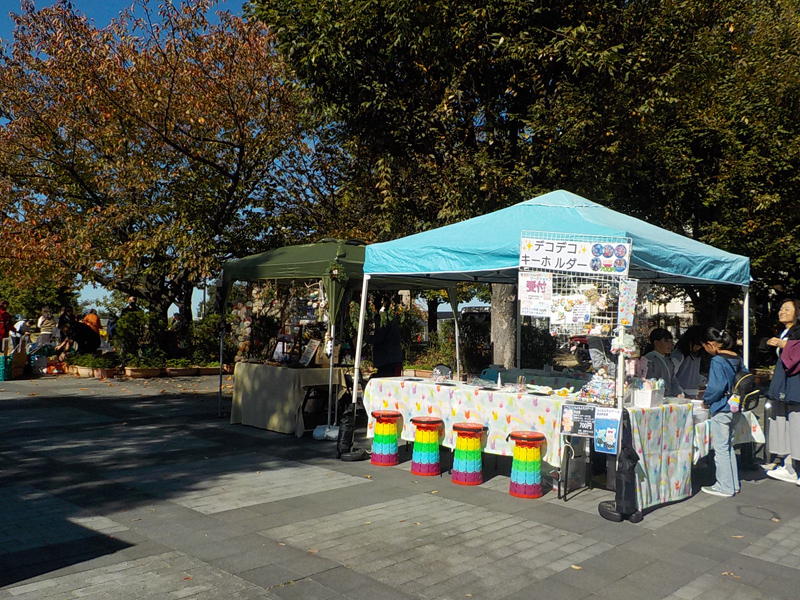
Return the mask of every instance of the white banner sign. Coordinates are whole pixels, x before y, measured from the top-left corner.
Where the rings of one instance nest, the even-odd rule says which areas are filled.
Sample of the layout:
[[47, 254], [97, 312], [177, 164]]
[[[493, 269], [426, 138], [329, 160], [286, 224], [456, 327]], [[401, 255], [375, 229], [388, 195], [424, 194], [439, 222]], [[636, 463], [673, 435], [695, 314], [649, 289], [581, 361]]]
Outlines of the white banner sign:
[[542, 318], [549, 318], [551, 314], [551, 308], [553, 293], [553, 274], [540, 272], [520, 271], [518, 283], [518, 295], [520, 302], [520, 315]]
[[531, 269], [544, 269], [576, 273], [599, 274], [627, 277], [631, 252], [631, 243], [609, 243], [548, 240], [524, 237], [521, 239], [520, 260], [519, 267]]

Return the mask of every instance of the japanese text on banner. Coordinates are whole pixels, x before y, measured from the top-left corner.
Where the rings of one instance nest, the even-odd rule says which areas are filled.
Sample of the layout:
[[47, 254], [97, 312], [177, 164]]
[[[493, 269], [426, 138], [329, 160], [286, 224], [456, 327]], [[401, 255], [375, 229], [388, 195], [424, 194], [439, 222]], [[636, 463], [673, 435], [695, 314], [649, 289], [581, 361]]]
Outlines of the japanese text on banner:
[[621, 277], [627, 277], [632, 246], [628, 243], [606, 243], [559, 240], [551, 240], [523, 237], [521, 241], [520, 256], [520, 268], [543, 269], [576, 273], [603, 274]]

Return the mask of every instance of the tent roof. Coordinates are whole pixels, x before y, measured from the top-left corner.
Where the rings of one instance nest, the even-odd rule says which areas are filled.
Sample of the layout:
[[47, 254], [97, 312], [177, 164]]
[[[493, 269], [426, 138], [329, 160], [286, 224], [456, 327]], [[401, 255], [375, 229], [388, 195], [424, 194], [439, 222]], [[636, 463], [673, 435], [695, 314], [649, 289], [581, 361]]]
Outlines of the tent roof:
[[[331, 264], [335, 259], [346, 272], [348, 277], [347, 288], [361, 287], [366, 245], [361, 241], [326, 238], [316, 243], [284, 247], [226, 262], [223, 266], [222, 275], [225, 299], [234, 281], [285, 280], [306, 280], [321, 279], [328, 275]], [[443, 281], [399, 276], [397, 277], [384, 277], [371, 283], [371, 289], [383, 289], [387, 290], [428, 288], [439, 289], [454, 285], [454, 281]]]
[[226, 288], [234, 281], [252, 281], [272, 279], [286, 280], [299, 279], [320, 279], [329, 273], [331, 264], [335, 259], [345, 270], [349, 278], [360, 281], [363, 277], [363, 268], [365, 249], [364, 242], [324, 239], [317, 243], [285, 247], [227, 262], [223, 266], [223, 281]]
[[559, 190], [485, 215], [389, 242], [371, 245], [366, 248], [364, 270], [378, 281], [385, 276], [419, 277], [428, 280], [427, 287], [452, 285], [452, 281], [473, 281], [507, 283], [517, 282], [521, 234], [524, 230], [611, 237], [628, 237], [632, 239], [630, 277], [671, 284], [727, 284], [750, 286], [749, 258], [723, 251], [610, 209], [569, 192]]

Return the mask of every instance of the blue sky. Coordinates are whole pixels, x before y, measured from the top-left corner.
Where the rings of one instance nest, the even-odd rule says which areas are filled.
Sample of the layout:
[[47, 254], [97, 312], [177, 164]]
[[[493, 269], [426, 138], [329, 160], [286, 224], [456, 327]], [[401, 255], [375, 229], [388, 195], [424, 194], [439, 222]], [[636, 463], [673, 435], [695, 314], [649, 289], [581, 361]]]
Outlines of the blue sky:
[[[78, 12], [82, 12], [94, 21], [96, 27], [101, 28], [105, 26], [123, 10], [131, 5], [134, 0], [72, 0], [72, 4]], [[0, 37], [5, 41], [11, 40], [13, 32], [13, 22], [9, 16], [10, 12], [21, 13], [19, 0], [0, 0]], [[229, 10], [235, 13], [240, 13], [244, 0], [220, 0], [215, 10]], [[41, 8], [55, 4], [55, 0], [34, 0], [37, 8]], [[156, 10], [158, 4], [158, 0], [149, 0], [149, 4]]]

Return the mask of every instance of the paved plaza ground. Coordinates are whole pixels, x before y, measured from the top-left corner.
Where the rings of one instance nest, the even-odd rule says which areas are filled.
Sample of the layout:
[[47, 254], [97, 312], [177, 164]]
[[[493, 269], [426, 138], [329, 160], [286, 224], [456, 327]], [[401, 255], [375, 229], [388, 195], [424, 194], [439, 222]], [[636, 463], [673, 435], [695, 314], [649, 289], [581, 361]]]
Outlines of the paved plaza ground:
[[[507, 463], [486, 457], [486, 482], [480, 487], [453, 486], [448, 477], [423, 478], [410, 475], [408, 455], [398, 467], [378, 468], [368, 462], [348, 463], [334, 459], [334, 444], [233, 425], [218, 416], [217, 379], [210, 377], [107, 382], [61, 376], [0, 384], [0, 600], [67, 599], [349, 599], [354, 600], [433, 599], [594, 598], [599, 600], [700, 599], [795, 599], [800, 597], [800, 488], [747, 471], [740, 495], [731, 500], [702, 495], [649, 513], [641, 524], [609, 523], [596, 514], [598, 501], [611, 497], [608, 492], [586, 491], [563, 503], [552, 493], [539, 500], [516, 499], [508, 495]], [[695, 488], [708, 482], [708, 468], [695, 472]], [[231, 388], [227, 387], [222, 409], [229, 413]]]

